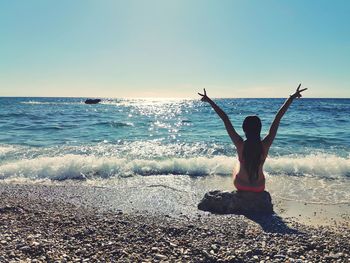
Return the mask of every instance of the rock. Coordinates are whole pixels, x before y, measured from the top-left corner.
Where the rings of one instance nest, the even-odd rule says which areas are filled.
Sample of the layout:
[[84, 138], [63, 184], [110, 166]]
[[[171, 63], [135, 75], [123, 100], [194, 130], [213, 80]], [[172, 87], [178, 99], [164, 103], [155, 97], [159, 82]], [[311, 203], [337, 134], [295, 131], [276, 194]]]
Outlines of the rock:
[[86, 101], [85, 99], [85, 104], [99, 104], [97, 103], [101, 102], [101, 99], [87, 99]]
[[217, 245], [213, 244], [212, 243], [211, 247], [214, 251], [217, 250], [218, 250], [218, 249]]
[[160, 254], [155, 254], [155, 258], [159, 260], [164, 260], [168, 259], [168, 257], [164, 255]]
[[28, 246], [23, 246], [19, 249], [24, 252], [28, 252], [32, 249]]
[[273, 206], [271, 202], [271, 197], [269, 193], [265, 191], [257, 193], [253, 192], [240, 191], [228, 192], [218, 190], [207, 192], [198, 205], [198, 209], [209, 212], [219, 214], [273, 214]]
[[177, 245], [175, 243], [169, 242], [169, 245], [172, 247], [177, 247]]
[[338, 253], [334, 254], [332, 253], [328, 255], [324, 258], [329, 259], [339, 259], [344, 255], [342, 253]]
[[23, 209], [21, 207], [15, 206], [9, 206], [7, 205], [3, 207], [0, 207], [0, 213], [11, 213], [9, 212], [15, 213], [19, 213], [23, 212]]
[[274, 255], [274, 258], [282, 258], [282, 259], [286, 258], [286, 256], [282, 254], [278, 254]]

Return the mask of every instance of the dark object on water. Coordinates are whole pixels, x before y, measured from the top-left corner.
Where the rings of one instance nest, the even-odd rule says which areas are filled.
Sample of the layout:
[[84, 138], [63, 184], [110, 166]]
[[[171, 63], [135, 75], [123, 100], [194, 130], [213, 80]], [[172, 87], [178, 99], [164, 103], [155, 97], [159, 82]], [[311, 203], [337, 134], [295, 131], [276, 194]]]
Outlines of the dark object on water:
[[99, 104], [97, 103], [101, 102], [101, 99], [87, 99], [85, 102], [85, 104]]
[[273, 206], [271, 202], [271, 197], [269, 193], [265, 191], [260, 193], [242, 191], [226, 192], [217, 190], [206, 193], [205, 195], [198, 205], [198, 209], [211, 212], [211, 213], [220, 214], [273, 214]]

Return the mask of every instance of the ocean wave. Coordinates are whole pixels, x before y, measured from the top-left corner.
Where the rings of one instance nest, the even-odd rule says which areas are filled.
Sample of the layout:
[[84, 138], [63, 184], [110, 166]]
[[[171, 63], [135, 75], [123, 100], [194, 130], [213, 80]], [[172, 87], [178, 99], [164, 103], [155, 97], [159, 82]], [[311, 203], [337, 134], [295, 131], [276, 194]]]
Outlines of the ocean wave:
[[[97, 157], [93, 155], [82, 155], [69, 154], [55, 157], [39, 157], [31, 159], [24, 159], [8, 162], [0, 166], [0, 178], [4, 179], [14, 177], [23, 177], [35, 179], [43, 179], [60, 180], [75, 179], [82, 180], [100, 178], [125, 177], [139, 175], [143, 176], [154, 175], [188, 175], [194, 177], [212, 175], [220, 175], [229, 176], [238, 166], [238, 162], [236, 158], [224, 156], [183, 158], [169, 158], [161, 160], [149, 159], [134, 159], [111, 157]], [[270, 175], [301, 176], [308, 176], [332, 179], [350, 177], [350, 158], [344, 158], [333, 155], [321, 154], [317, 155], [299, 156], [289, 156], [269, 158], [266, 162], [265, 169], [266, 173]]]
[[131, 122], [125, 122], [111, 121], [107, 121], [105, 122], [99, 122], [94, 124], [94, 125], [99, 126], [110, 126], [115, 128], [124, 127], [131, 127], [136, 126]]
[[298, 175], [314, 175], [318, 177], [336, 178], [341, 177], [350, 177], [350, 156], [346, 157], [341, 157], [336, 155], [323, 153], [316, 153], [318, 154], [300, 155], [293, 155], [281, 156], [268, 159], [264, 168], [268, 173], [273, 174]]
[[21, 160], [5, 164], [0, 167], [0, 175], [3, 179], [8, 178], [13, 176], [18, 177], [29, 177], [35, 179], [39, 179], [48, 178], [54, 180], [97, 178], [107, 178], [115, 176], [119, 176], [123, 177], [137, 175], [157, 175], [178, 174], [194, 176], [202, 176], [212, 174], [228, 174], [230, 169], [232, 170], [232, 164], [227, 161], [228, 157], [217, 157], [210, 159], [203, 157], [184, 159], [169, 159], [161, 161], [157, 160], [131, 160], [120, 158], [113, 158], [77, 155], [70, 155], [56, 157], [41, 157], [33, 159]]

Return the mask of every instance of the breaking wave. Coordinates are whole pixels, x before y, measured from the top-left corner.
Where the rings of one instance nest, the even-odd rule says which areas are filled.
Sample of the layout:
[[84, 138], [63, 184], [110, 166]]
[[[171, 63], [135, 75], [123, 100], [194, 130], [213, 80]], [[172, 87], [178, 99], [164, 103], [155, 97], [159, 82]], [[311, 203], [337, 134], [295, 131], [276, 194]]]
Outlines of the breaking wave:
[[[151, 159], [141, 159], [110, 157], [99, 157], [92, 155], [85, 155], [67, 154], [62, 156], [52, 157], [44, 157], [40, 156], [30, 159], [24, 159], [7, 162], [0, 165], [0, 178], [5, 179], [19, 177], [34, 179], [66, 180], [73, 179], [78, 180], [101, 179], [105, 179], [113, 177], [120, 177], [158, 175], [186, 175], [194, 177], [202, 176], [215, 175], [230, 176], [234, 170], [239, 166], [236, 158], [224, 156], [183, 158]], [[315, 154], [303, 156], [294, 155], [268, 158], [265, 165], [265, 170], [268, 175], [297, 176], [309, 176], [318, 178], [331, 179], [350, 177], [350, 158], [327, 154]], [[1, 149], [5, 152], [11, 149]]]

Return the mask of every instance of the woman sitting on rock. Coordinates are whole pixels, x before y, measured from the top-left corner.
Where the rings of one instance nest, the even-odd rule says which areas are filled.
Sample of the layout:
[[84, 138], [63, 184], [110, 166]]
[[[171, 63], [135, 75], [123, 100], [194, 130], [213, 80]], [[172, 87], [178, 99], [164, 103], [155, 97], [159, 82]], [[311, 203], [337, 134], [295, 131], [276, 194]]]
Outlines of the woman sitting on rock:
[[240, 165], [239, 172], [234, 177], [234, 184], [238, 191], [262, 192], [265, 188], [265, 177], [263, 171], [263, 165], [268, 154], [269, 149], [272, 144], [277, 132], [278, 127], [281, 119], [294, 99], [302, 97], [301, 93], [307, 89], [300, 89], [301, 83], [294, 94], [289, 97], [278, 111], [266, 137], [262, 141], [260, 136], [261, 128], [261, 121], [259, 117], [255, 116], [249, 116], [245, 118], [242, 127], [246, 137], [245, 142], [242, 138], [235, 130], [226, 113], [211, 100], [207, 95], [204, 88], [204, 94], [198, 93], [202, 97], [201, 101], [208, 102], [223, 121], [230, 137], [236, 148]]

